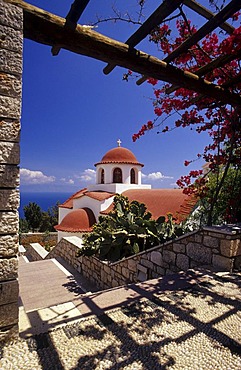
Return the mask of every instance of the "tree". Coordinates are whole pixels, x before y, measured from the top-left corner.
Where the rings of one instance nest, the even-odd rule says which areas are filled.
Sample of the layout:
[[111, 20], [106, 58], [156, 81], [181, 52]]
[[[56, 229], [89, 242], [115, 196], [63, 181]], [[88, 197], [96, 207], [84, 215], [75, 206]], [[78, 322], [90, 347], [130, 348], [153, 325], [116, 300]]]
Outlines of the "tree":
[[24, 207], [24, 212], [25, 218], [29, 226], [29, 227], [32, 231], [33, 232], [37, 230], [35, 229], [39, 229], [42, 219], [42, 214], [40, 206], [38, 205], [34, 202], [30, 202], [29, 204]]
[[[186, 128], [195, 129], [198, 133], [207, 132], [210, 137], [210, 142], [205, 147], [202, 153], [198, 153], [196, 159], [186, 160], [183, 165], [187, 166], [193, 161], [202, 158], [207, 164], [207, 171], [200, 170], [190, 171], [188, 175], [181, 177], [177, 182], [178, 186], [184, 189], [185, 194], [194, 194], [200, 198], [208, 197], [206, 210], [207, 214], [207, 224], [212, 225], [217, 203], [224, 191], [227, 176], [231, 167], [241, 170], [241, 130], [240, 109], [232, 106], [223, 104], [209, 97], [201, 96], [194, 91], [160, 82], [151, 78], [147, 82], [153, 85], [154, 98], [152, 100], [155, 117], [142, 126], [138, 132], [132, 136], [134, 142], [147, 132], [157, 127], [160, 134], [180, 128]], [[241, 27], [237, 27], [231, 35], [214, 32], [210, 33], [200, 42], [189, 48], [188, 52], [179, 55], [172, 60], [172, 64], [187, 71], [192, 72], [213, 83], [227, 87], [232, 91], [240, 94], [241, 88], [240, 79], [236, 78], [240, 75], [239, 55], [241, 48]], [[150, 41], [156, 44], [159, 50], [167, 60], [169, 55], [181, 45], [188, 37], [196, 32], [197, 28], [189, 21], [180, 6], [180, 12], [176, 20], [176, 28], [171, 24], [173, 20], [167, 20], [153, 30], [150, 36]], [[210, 173], [215, 177], [215, 185], [211, 193], [208, 186]], [[235, 219], [234, 208], [229, 207], [229, 219]], [[236, 22], [241, 14], [237, 13], [232, 17]], [[129, 70], [125, 76], [126, 80], [133, 74]], [[174, 124], [169, 127], [166, 123], [171, 118]], [[241, 186], [241, 178], [237, 177], [237, 187]], [[229, 81], [236, 81], [233, 88]], [[229, 202], [233, 202], [231, 192]], [[217, 64], [225, 58], [226, 62]], [[214, 67], [215, 63], [219, 68]]]
[[19, 232], [22, 233], [28, 233], [29, 231], [29, 227], [28, 223], [26, 219], [20, 218], [19, 221]]
[[[241, 189], [240, 185], [241, 181], [241, 168], [235, 168], [233, 165], [228, 171], [219, 194], [218, 202], [214, 203], [213, 214], [213, 224], [231, 223], [240, 222], [241, 220]], [[198, 209], [199, 220], [200, 220], [202, 225], [207, 223], [207, 211], [209, 208], [209, 203], [212, 198], [215, 194], [217, 183], [217, 174], [210, 173], [208, 177], [208, 182], [206, 186], [207, 195], [200, 199], [197, 209]], [[221, 167], [219, 170], [219, 176], [222, 177], [224, 169]]]
[[20, 219], [20, 232], [28, 232], [31, 228], [32, 232], [36, 231], [43, 232], [55, 232], [54, 226], [58, 224], [58, 207], [60, 203], [59, 200], [53, 207], [49, 207], [47, 211], [43, 211], [38, 204], [30, 202], [27, 206], [24, 207], [24, 211], [25, 219]]
[[54, 226], [58, 224], [58, 207], [60, 203], [59, 200], [55, 205], [49, 208], [48, 208], [47, 212], [42, 212], [42, 218], [39, 231], [43, 232], [47, 231], [51, 232], [55, 232]]
[[157, 221], [151, 219], [151, 213], [147, 211], [145, 205], [136, 201], [129, 202], [128, 198], [118, 194], [114, 199], [114, 209], [106, 216], [101, 216], [98, 223], [94, 225], [92, 232], [83, 239], [83, 247], [80, 253], [82, 255], [96, 255], [101, 259], [106, 259], [110, 261], [115, 261], [132, 255], [148, 249], [163, 242], [174, 238], [181, 235], [183, 231], [181, 227], [173, 223], [172, 217], [169, 213], [167, 223], [164, 216], [159, 217]]

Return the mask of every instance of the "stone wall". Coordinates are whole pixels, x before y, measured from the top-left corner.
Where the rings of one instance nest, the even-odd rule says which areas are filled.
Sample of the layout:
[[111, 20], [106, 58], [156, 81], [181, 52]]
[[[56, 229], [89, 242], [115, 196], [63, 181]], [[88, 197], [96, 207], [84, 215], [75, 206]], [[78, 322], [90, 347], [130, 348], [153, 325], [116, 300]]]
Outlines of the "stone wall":
[[56, 245], [57, 244], [58, 234], [57, 232], [52, 232], [48, 233], [22, 233], [20, 236], [20, 244], [26, 247], [30, 244], [33, 243], [38, 243], [42, 245], [43, 246], [49, 246], [51, 247]]
[[79, 238], [72, 236], [74, 237], [68, 237], [62, 238], [55, 248], [50, 252], [47, 258], [55, 258], [59, 256], [65, 260], [87, 279], [95, 284], [100, 289], [106, 289], [131, 283], [137, 281], [137, 271], [136, 267], [141, 256], [137, 255], [123, 260], [116, 263], [109, 264], [108, 262], [101, 261], [94, 257], [86, 257], [84, 256], [78, 257], [78, 253], [81, 247], [81, 242]]
[[78, 256], [78, 252], [81, 248], [81, 242], [79, 238], [75, 237], [69, 237], [63, 238], [49, 254], [46, 258], [50, 258], [59, 256], [63, 258], [85, 277], [97, 285], [99, 289], [106, 289], [126, 284], [139, 282], [192, 268], [203, 267], [213, 269], [220, 271], [233, 271], [234, 269], [241, 270], [241, 229], [205, 228], [204, 229], [191, 233], [185, 235], [177, 239], [151, 249], [133, 256], [114, 263], [103, 262], [94, 257]]
[[138, 272], [137, 277], [138, 281], [142, 281], [173, 273], [203, 266], [220, 271], [232, 271], [235, 269], [240, 270], [241, 266], [241, 229], [235, 230], [231, 228], [211, 227], [207, 228], [185, 235], [171, 242], [169, 242], [160, 247], [151, 249], [146, 253], [142, 254], [140, 261], [137, 267]]
[[46, 258], [48, 254], [48, 252], [38, 243], [30, 243], [25, 253], [23, 254], [27, 257], [30, 262], [35, 261], [40, 261]]
[[19, 185], [19, 144], [21, 101], [22, 77], [22, 58], [23, 22], [21, 9], [0, 0], [0, 341], [5, 341], [18, 335], [18, 287], [17, 274], [18, 262], [17, 258], [18, 248], [18, 223], [19, 190], [16, 189]]

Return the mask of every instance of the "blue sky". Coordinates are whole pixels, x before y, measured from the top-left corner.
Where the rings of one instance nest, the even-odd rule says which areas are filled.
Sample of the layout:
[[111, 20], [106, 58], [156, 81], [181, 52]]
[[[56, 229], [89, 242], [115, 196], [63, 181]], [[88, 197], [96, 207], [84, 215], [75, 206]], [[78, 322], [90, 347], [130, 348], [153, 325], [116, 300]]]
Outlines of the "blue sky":
[[[143, 171], [144, 175], [143, 182], [150, 183], [156, 188], [174, 187], [175, 181], [192, 168], [201, 168], [202, 162], [197, 163], [191, 168], [184, 167], [183, 162], [195, 158], [205, 145], [206, 138], [188, 129], [178, 129], [164, 135], [158, 135], [154, 129], [133, 144], [131, 135], [137, 132], [142, 125], [154, 117], [153, 108], [151, 103], [152, 87], [147, 82], [138, 87], [133, 80], [128, 82], [122, 80], [124, 69], [118, 67], [106, 77], [103, 73], [104, 63], [63, 50], [55, 57], [51, 56], [51, 47], [24, 40], [23, 92], [21, 148], [21, 191], [64, 192], [73, 192], [94, 182], [95, 170], [94, 163], [98, 162], [107, 151], [117, 145], [116, 141], [120, 138], [123, 146], [133, 151], [139, 161], [145, 164]], [[91, 0], [80, 20], [79, 24], [87, 24], [95, 19], [96, 14], [107, 16], [111, 14], [111, 5], [123, 5], [123, 1], [103, 0]], [[124, 42], [136, 29], [134, 25], [109, 22], [100, 24], [96, 31]], [[39, 0], [29, 2], [63, 17], [67, 15], [72, 1], [66, 0], [51, 1]], [[145, 11], [146, 17], [161, 3], [157, 0], [149, 0]], [[150, 50], [150, 43], [146, 41], [136, 47], [146, 52], [157, 53], [154, 49]], [[128, 1], [128, 10], [135, 13], [137, 0]]]

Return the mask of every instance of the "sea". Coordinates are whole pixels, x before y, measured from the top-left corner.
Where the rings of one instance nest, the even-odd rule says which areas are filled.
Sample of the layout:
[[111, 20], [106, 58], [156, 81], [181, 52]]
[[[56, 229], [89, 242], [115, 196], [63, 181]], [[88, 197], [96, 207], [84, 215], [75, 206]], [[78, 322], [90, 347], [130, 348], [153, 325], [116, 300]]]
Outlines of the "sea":
[[54, 206], [58, 202], [62, 203], [70, 197], [73, 193], [53, 192], [20, 192], [20, 203], [19, 214], [20, 218], [24, 218], [24, 212], [23, 208], [31, 202], [33, 203], [33, 202], [39, 205], [42, 211], [47, 211], [50, 207]]

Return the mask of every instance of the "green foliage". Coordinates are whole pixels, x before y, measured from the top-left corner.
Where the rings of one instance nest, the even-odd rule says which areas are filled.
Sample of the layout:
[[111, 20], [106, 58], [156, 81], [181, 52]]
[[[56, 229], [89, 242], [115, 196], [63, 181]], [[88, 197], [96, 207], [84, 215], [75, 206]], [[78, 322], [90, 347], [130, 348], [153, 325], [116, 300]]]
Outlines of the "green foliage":
[[[237, 166], [232, 166], [234, 167], [230, 167], [224, 179], [222, 187], [219, 193], [218, 199], [214, 204], [212, 211], [212, 224], [233, 223], [241, 221], [241, 168]], [[198, 212], [200, 220], [200, 224], [203, 225], [207, 224], [207, 215], [210, 209], [210, 206], [213, 202], [217, 185], [220, 181], [223, 175], [224, 169], [220, 166], [219, 170], [215, 173], [210, 173], [208, 176], [207, 192], [205, 197], [199, 202], [199, 207]]]
[[20, 219], [19, 228], [22, 233], [31, 231], [33, 232], [37, 231], [42, 232], [51, 232], [55, 231], [54, 226], [58, 224], [58, 211], [59, 201], [53, 206], [49, 208], [47, 212], [41, 210], [40, 206], [37, 203], [30, 203], [24, 207], [24, 211], [25, 219]]
[[42, 217], [41, 207], [34, 202], [30, 202], [29, 204], [24, 207], [24, 212], [25, 218], [31, 231], [33, 232], [37, 230], [39, 227], [41, 223]]
[[29, 231], [29, 227], [28, 223], [26, 219], [20, 218], [19, 221], [19, 232], [22, 233], [28, 233]]
[[132, 255], [148, 249], [173, 238], [180, 235], [182, 229], [173, 223], [172, 216], [170, 213], [166, 223], [164, 215], [157, 220], [151, 219], [151, 213], [147, 211], [145, 205], [136, 201], [129, 202], [128, 198], [118, 194], [114, 199], [114, 209], [106, 216], [100, 216], [98, 223], [94, 225], [93, 231], [84, 238], [83, 243], [83, 248], [79, 254], [89, 256], [96, 255], [101, 259], [106, 259], [111, 261], [115, 261]]

